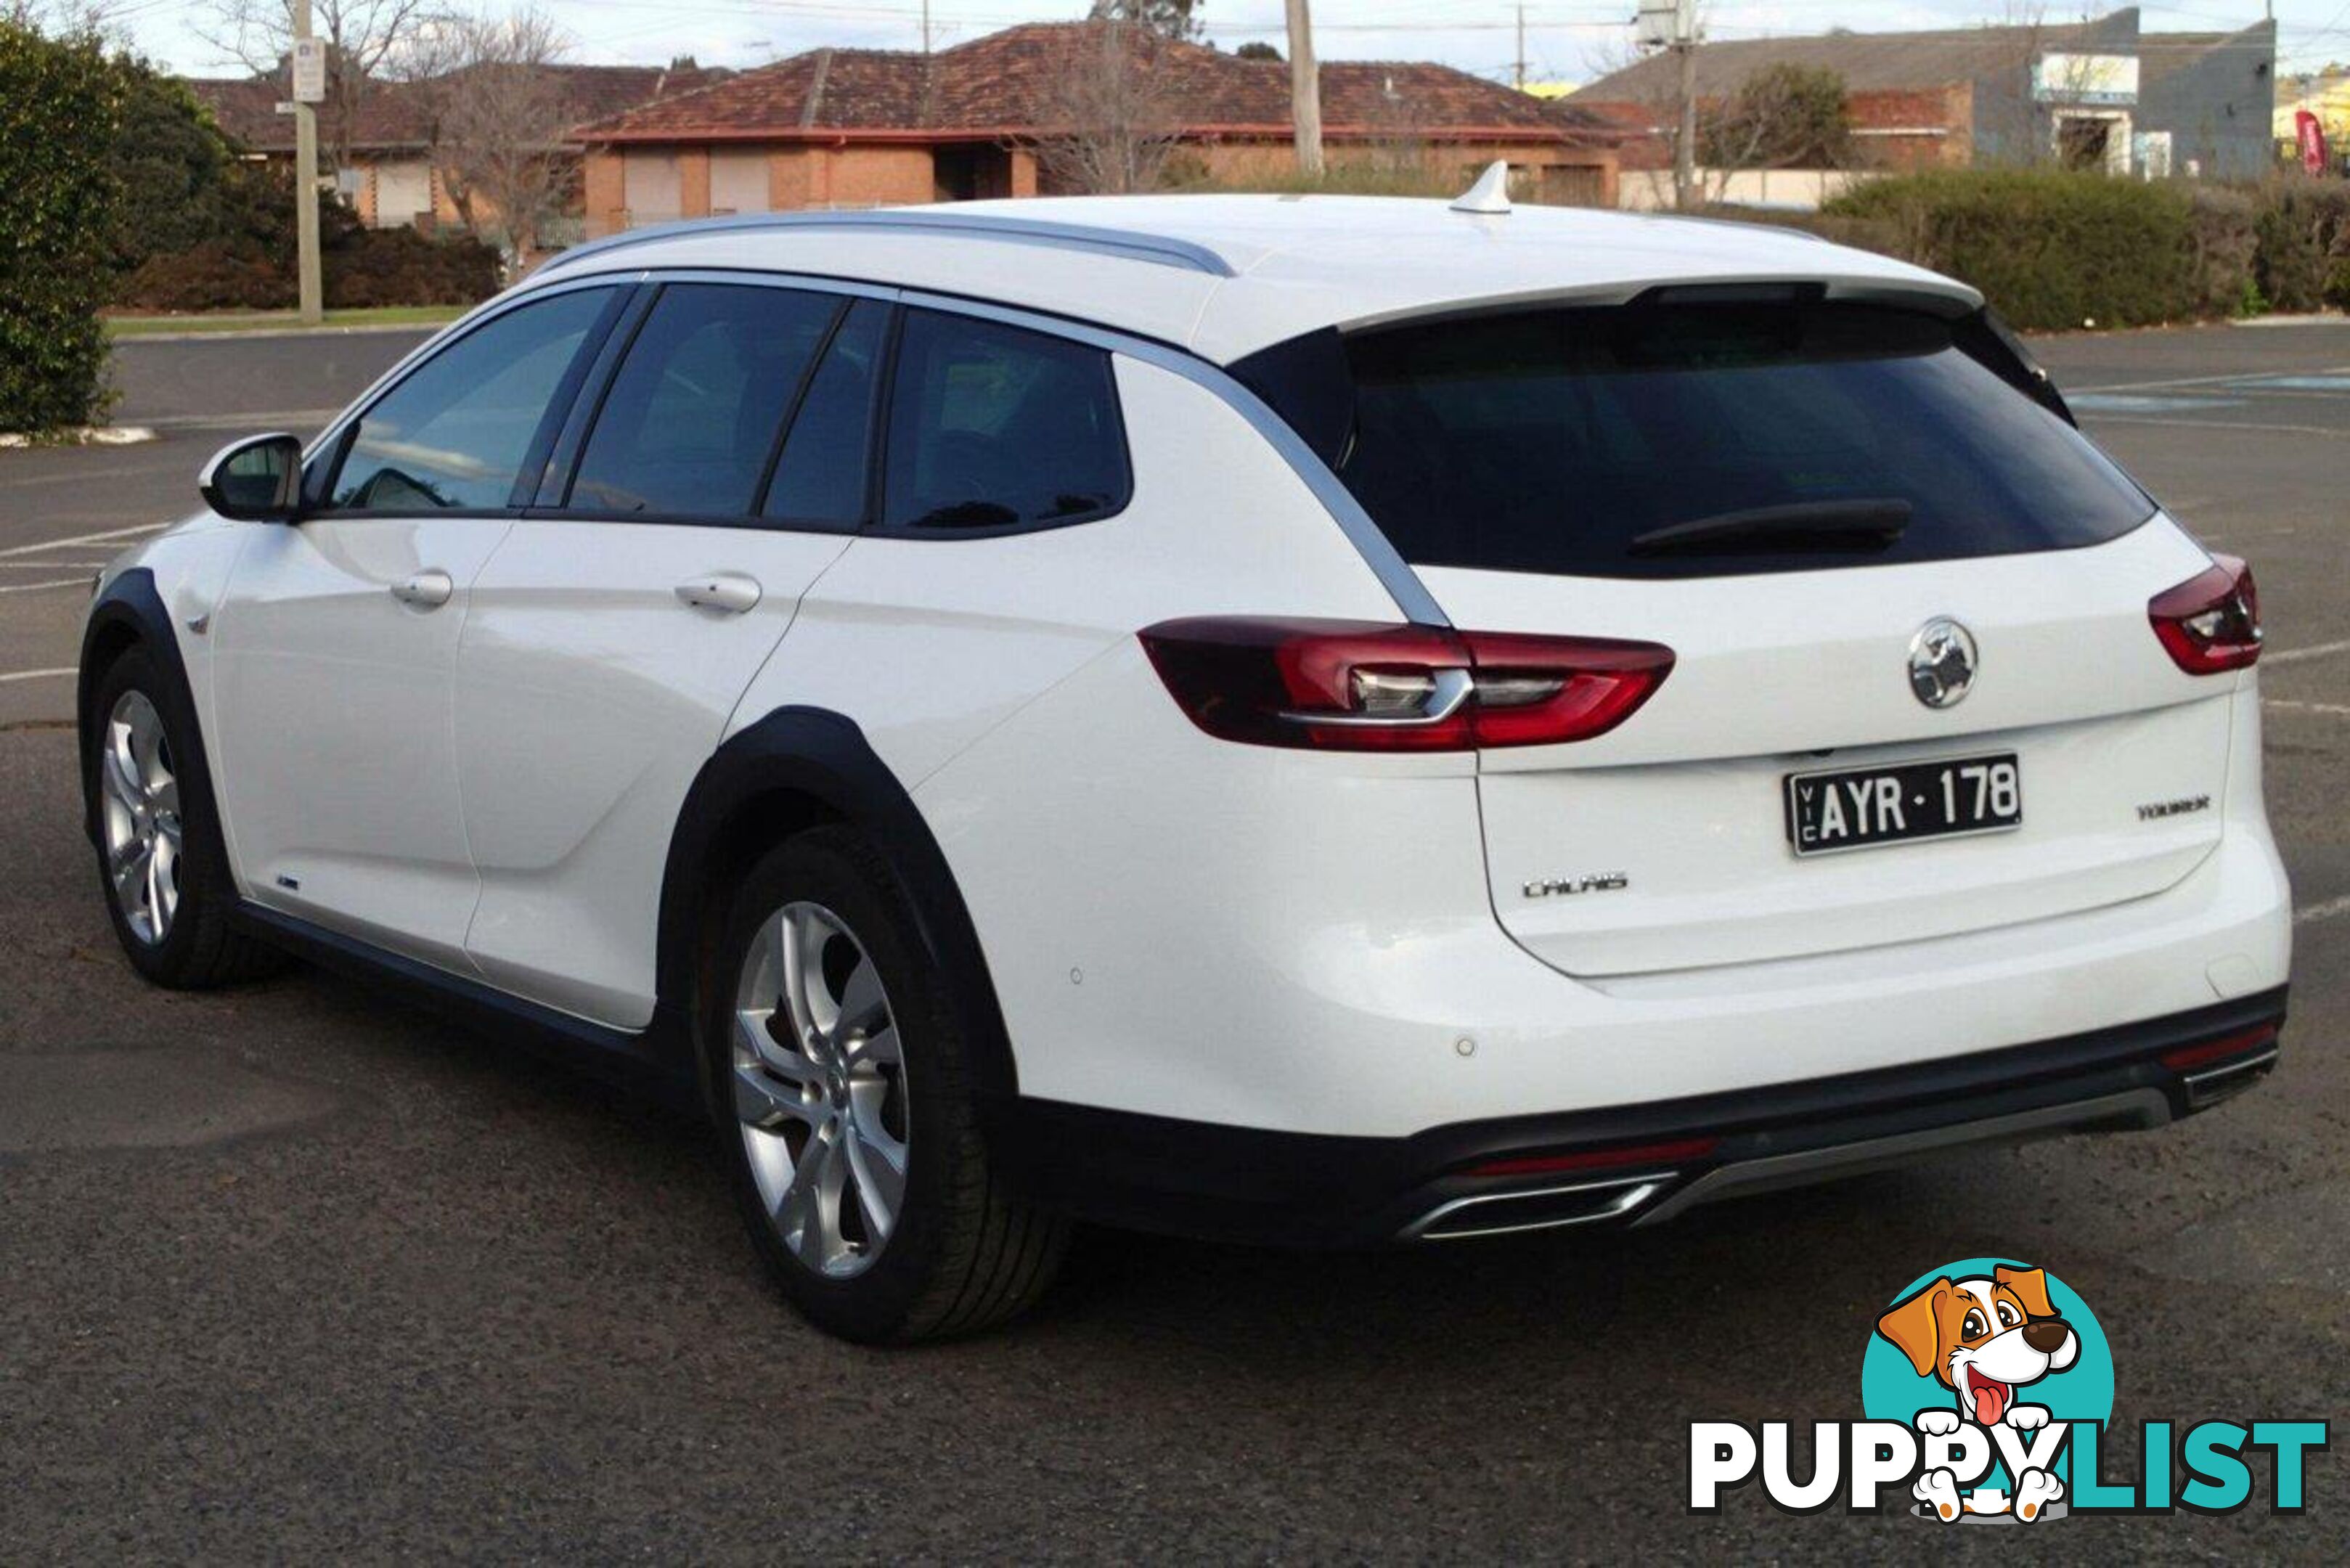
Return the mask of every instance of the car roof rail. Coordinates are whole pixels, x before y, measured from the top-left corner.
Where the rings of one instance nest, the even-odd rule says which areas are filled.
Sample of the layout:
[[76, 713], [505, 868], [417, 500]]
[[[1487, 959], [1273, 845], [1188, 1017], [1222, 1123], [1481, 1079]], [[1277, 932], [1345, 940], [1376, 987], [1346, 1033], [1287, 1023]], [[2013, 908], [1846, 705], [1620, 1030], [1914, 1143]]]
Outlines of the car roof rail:
[[891, 208], [868, 210], [752, 213], [690, 220], [631, 230], [574, 246], [549, 259], [540, 270], [543, 275], [586, 258], [667, 239], [716, 233], [795, 229], [899, 232], [986, 239], [1090, 252], [1224, 277], [1237, 275], [1222, 255], [1203, 244], [1164, 235], [1000, 214]]

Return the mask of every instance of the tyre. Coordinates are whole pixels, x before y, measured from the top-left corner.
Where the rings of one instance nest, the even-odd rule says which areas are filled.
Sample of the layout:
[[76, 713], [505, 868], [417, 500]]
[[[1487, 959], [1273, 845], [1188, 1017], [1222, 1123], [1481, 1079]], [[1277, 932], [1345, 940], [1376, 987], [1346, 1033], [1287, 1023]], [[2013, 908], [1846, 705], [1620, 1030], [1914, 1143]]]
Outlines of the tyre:
[[147, 652], [133, 648], [118, 658], [98, 684], [87, 742], [95, 751], [87, 771], [98, 835], [97, 855], [101, 883], [115, 935], [135, 970], [153, 983], [174, 989], [203, 989], [254, 978], [283, 966], [283, 955], [228, 924], [236, 898], [217, 817], [185, 711]]
[[941, 975], [914, 956], [923, 950], [913, 904], [882, 856], [853, 830], [826, 827], [796, 836], [764, 856], [737, 892], [702, 1013], [706, 1061], [733, 1124], [723, 1130], [737, 1196], [754, 1245], [795, 1307], [825, 1331], [860, 1343], [903, 1343], [976, 1332], [1004, 1322], [1034, 1301], [1048, 1283], [1066, 1247], [1066, 1224], [1019, 1203], [992, 1174], [979, 1131], [970, 1064]]

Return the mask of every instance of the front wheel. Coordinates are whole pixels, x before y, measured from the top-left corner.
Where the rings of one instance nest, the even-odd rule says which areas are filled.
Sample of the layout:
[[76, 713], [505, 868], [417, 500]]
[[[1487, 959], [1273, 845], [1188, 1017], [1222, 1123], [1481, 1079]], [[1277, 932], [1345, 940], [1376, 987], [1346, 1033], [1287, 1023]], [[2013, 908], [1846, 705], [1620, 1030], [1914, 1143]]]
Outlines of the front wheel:
[[259, 976], [283, 965], [282, 955], [229, 926], [236, 898], [216, 814], [186, 719], [147, 651], [134, 648], [115, 659], [97, 684], [88, 742], [93, 752], [87, 769], [98, 836], [99, 867], [113, 929], [129, 961], [149, 981], [173, 989], [202, 989]]
[[825, 1330], [858, 1342], [906, 1342], [978, 1331], [1008, 1320], [1042, 1293], [1066, 1249], [1066, 1225], [1015, 1200], [992, 1175], [980, 1136], [968, 1057], [939, 973], [914, 957], [922, 950], [913, 906], [885, 859], [858, 833], [828, 827], [796, 836], [765, 856], [743, 882], [726, 928], [715, 981], [702, 1009], [706, 1059], [733, 1124], [726, 1135], [738, 1199], [756, 1247], [795, 1306]]

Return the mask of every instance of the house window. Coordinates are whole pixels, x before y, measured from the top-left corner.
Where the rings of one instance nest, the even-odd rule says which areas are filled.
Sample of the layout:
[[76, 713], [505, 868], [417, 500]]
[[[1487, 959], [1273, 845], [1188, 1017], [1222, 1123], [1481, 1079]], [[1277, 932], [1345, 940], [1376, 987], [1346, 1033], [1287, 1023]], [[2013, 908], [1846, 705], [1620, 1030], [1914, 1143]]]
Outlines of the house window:
[[2131, 119], [2125, 112], [2074, 110], [2054, 114], [2054, 150], [2061, 166], [2075, 170], [2098, 170], [2116, 174], [2127, 173], [2131, 167]]

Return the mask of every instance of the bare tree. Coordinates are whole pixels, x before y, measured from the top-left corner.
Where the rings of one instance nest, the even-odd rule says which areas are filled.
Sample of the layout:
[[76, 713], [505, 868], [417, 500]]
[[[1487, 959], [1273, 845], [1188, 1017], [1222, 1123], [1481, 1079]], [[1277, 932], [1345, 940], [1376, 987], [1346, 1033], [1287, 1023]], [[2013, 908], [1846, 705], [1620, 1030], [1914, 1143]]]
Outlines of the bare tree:
[[497, 232], [517, 260], [536, 252], [547, 222], [561, 215], [577, 165], [566, 140], [577, 111], [560, 67], [570, 47], [570, 36], [546, 14], [534, 7], [502, 17], [459, 14], [440, 18], [400, 57], [407, 88], [427, 113], [433, 163], [462, 221], [476, 233]]
[[1055, 187], [1077, 193], [1126, 193], [1156, 188], [1180, 130], [1175, 91], [1164, 68], [1167, 43], [1162, 35], [1138, 24], [1115, 19], [1087, 22], [1079, 47], [1070, 52], [1064, 69], [1040, 94], [1037, 119], [1043, 129], [1035, 152], [1042, 171]]
[[1779, 168], [1827, 170], [1847, 167], [1854, 161], [1852, 117], [1842, 76], [1834, 70], [1779, 61], [1750, 73], [1726, 102], [1700, 106], [1700, 161], [1718, 171]]
[[1169, 38], [1197, 41], [1203, 30], [1197, 13], [1202, 8], [1199, 0], [1093, 0], [1088, 19], [1097, 21], [1128, 21], [1145, 26]]
[[[312, 32], [328, 45], [327, 99], [320, 107], [320, 129], [330, 160], [338, 167], [347, 163], [359, 111], [374, 81], [435, 17], [432, 0], [312, 0]], [[256, 75], [269, 76], [282, 69], [292, 50], [294, 0], [206, 0], [210, 16], [194, 29], [206, 42], [240, 60]]]

